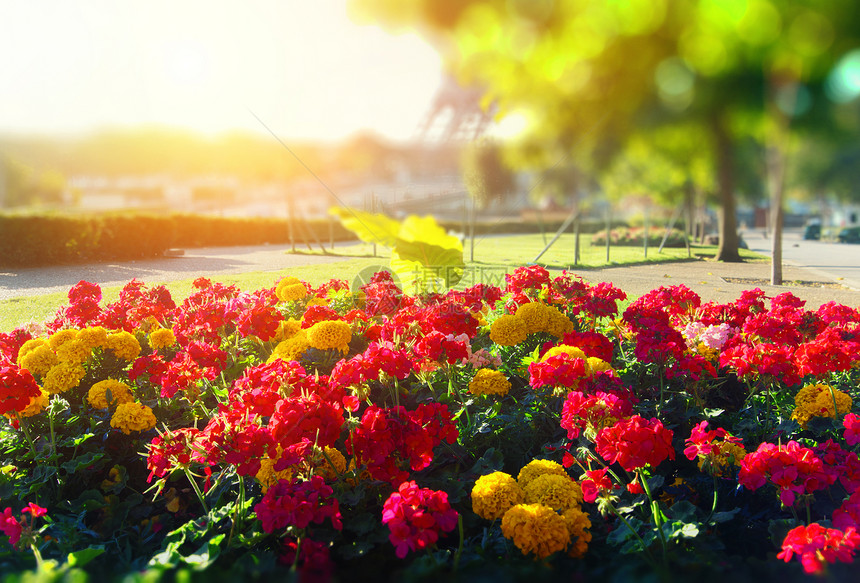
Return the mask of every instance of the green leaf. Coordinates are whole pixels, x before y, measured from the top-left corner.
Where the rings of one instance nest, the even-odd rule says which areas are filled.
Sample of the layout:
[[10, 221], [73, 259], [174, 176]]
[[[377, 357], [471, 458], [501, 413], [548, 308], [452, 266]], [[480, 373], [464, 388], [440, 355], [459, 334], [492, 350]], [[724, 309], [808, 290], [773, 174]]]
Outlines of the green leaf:
[[696, 521], [697, 507], [687, 500], [681, 500], [674, 504], [667, 512], [670, 517], [674, 520], [688, 523]]
[[393, 271], [400, 279], [404, 286], [404, 291], [412, 292], [410, 286], [420, 286], [420, 291], [434, 291], [441, 285], [448, 287], [455, 285], [462, 278], [464, 266], [462, 244], [457, 238], [447, 234], [432, 216], [420, 217], [412, 215], [404, 219], [394, 245], [390, 264]]
[[203, 571], [217, 559], [221, 551], [220, 545], [226, 534], [219, 534], [203, 544], [193, 553], [184, 558], [185, 563], [189, 565], [196, 571]]
[[67, 562], [70, 567], [82, 567], [86, 565], [94, 559], [104, 553], [105, 549], [101, 547], [91, 547], [68, 554]]
[[87, 468], [93, 465], [98, 461], [105, 457], [105, 454], [101, 452], [94, 452], [90, 451], [68, 462], [64, 463], [61, 467], [67, 472], [71, 474]]
[[401, 227], [399, 222], [384, 215], [355, 210], [336, 207], [331, 207], [329, 213], [339, 218], [343, 226], [354, 233], [361, 241], [378, 244], [388, 247], [393, 247]]

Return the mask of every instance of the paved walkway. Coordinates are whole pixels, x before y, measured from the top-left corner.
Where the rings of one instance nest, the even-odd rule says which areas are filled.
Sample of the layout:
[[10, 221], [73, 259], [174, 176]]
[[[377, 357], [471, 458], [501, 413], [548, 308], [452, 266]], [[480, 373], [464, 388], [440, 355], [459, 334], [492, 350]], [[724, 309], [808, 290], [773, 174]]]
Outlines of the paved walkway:
[[[341, 262], [349, 258], [330, 256], [292, 255], [282, 246], [258, 246], [193, 249], [181, 256], [129, 262], [41, 268], [29, 268], [0, 272], [0, 300], [57, 292], [65, 292], [80, 280], [87, 280], [105, 287], [123, 285], [134, 277], [148, 283], [160, 283], [203, 276], [217, 280], [219, 274], [232, 274], [253, 271], [283, 272], [294, 266], [321, 263]], [[770, 286], [770, 263], [748, 263], [732, 264], [695, 260], [665, 264], [607, 268], [577, 271], [583, 278], [593, 283], [609, 281], [633, 297], [661, 286], [684, 284], [700, 295], [704, 301], [728, 302], [737, 299], [743, 290], [759, 287], [770, 297], [788, 291], [807, 302], [807, 307], [813, 309], [826, 302], [834, 301], [855, 307], [860, 306], [860, 292], [818, 270], [796, 265], [784, 265], [784, 286]], [[802, 286], [791, 282], [806, 282]]]

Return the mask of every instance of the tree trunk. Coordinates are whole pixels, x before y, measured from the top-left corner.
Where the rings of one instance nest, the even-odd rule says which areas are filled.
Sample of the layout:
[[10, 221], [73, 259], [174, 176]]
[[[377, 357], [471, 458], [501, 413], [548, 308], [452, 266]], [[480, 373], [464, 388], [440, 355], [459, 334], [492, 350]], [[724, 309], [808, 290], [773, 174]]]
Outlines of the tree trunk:
[[737, 231], [736, 204], [734, 192], [734, 146], [733, 141], [726, 127], [723, 117], [718, 114], [711, 125], [716, 147], [717, 165], [717, 175], [720, 203], [718, 215], [719, 245], [715, 259], [724, 262], [742, 262], [739, 252], [739, 239]]

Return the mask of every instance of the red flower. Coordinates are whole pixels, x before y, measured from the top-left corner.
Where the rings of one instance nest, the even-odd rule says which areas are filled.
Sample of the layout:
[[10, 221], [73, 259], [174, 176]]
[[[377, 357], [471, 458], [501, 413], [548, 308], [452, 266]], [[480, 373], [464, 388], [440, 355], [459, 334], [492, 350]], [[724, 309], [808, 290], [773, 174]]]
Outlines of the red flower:
[[719, 454], [720, 449], [719, 444], [712, 443], [717, 439], [736, 444], [742, 444], [742, 439], [731, 436], [724, 428], [718, 428], [714, 430], [708, 430], [708, 421], [703, 421], [693, 427], [690, 438], [685, 441], [689, 446], [683, 452], [688, 459], [692, 460], [699, 456], [705, 457], [712, 454]]
[[857, 490], [848, 498], [833, 512], [832, 521], [834, 527], [844, 531], [849, 527], [860, 527], [860, 490]]
[[655, 467], [667, 458], [674, 459], [675, 453], [672, 444], [672, 431], [665, 428], [661, 422], [655, 418], [647, 420], [638, 415], [617, 422], [613, 426], [602, 429], [597, 435], [595, 441], [597, 453], [610, 463], [617, 462], [626, 470], [631, 472], [648, 465]]
[[776, 556], [788, 563], [795, 554], [799, 556], [805, 572], [809, 574], [824, 574], [826, 563], [833, 563], [838, 560], [847, 563], [853, 562], [854, 554], [860, 544], [860, 537], [854, 527], [850, 527], [844, 532], [836, 529], [826, 528], [817, 523], [813, 523], [808, 526], [799, 526], [789, 531], [782, 545], [782, 551]]
[[747, 454], [741, 462], [738, 479], [740, 484], [751, 490], [756, 490], [769, 481], [779, 488], [781, 502], [786, 506], [792, 506], [797, 495], [807, 494], [827, 487], [835, 482], [836, 476], [833, 472], [827, 471], [821, 459], [810, 449], [802, 447], [795, 441], [790, 441], [786, 444], [778, 446], [770, 443], [762, 443], [755, 452]]
[[569, 392], [562, 408], [561, 427], [567, 430], [569, 439], [573, 439], [579, 436], [580, 432], [588, 428], [595, 430], [621, 419], [632, 415], [633, 410], [630, 402], [613, 394], [599, 392], [594, 395], [587, 395], [581, 392]]
[[22, 509], [22, 513], [30, 514], [34, 518], [43, 516], [47, 513], [47, 509], [39, 506], [31, 502], [26, 507]]
[[414, 481], [402, 483], [397, 492], [392, 493], [384, 503], [382, 517], [382, 522], [390, 528], [389, 540], [395, 546], [397, 558], [404, 558], [408, 552], [423, 549], [435, 544], [439, 537], [440, 531], [449, 532], [456, 527], [459, 514], [449, 506], [447, 493], [419, 487]]
[[23, 369], [16, 365], [10, 363], [6, 364], [0, 359], [0, 415], [14, 413], [22, 410], [28, 406], [31, 398], [39, 397], [40, 393], [39, 387], [29, 370]]
[[617, 484], [614, 484], [607, 475], [608, 467], [596, 470], [585, 470], [586, 477], [582, 479], [580, 484], [583, 494], [584, 501], [589, 502], [594, 502], [598, 496], [610, 494], [612, 490], [618, 488]]

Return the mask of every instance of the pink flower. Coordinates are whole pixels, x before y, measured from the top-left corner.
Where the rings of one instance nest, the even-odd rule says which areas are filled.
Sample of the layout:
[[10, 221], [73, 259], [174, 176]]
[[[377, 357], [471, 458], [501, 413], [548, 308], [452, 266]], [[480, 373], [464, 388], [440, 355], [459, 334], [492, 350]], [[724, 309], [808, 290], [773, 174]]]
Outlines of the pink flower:
[[446, 493], [425, 488], [419, 488], [414, 480], [401, 484], [397, 492], [392, 493], [383, 505], [382, 523], [388, 525], [390, 531], [389, 540], [395, 546], [397, 558], [404, 558], [408, 552], [426, 548], [434, 544], [438, 540], [440, 531], [449, 532], [456, 527], [459, 514], [450, 507]]
[[860, 443], [860, 415], [853, 413], [848, 413], [843, 420], [843, 425], [845, 429], [844, 437], [848, 445], [855, 445]]
[[0, 530], [8, 536], [10, 544], [13, 546], [17, 545], [21, 537], [23, 526], [19, 519], [15, 518], [10, 507], [6, 507], [0, 519]]

